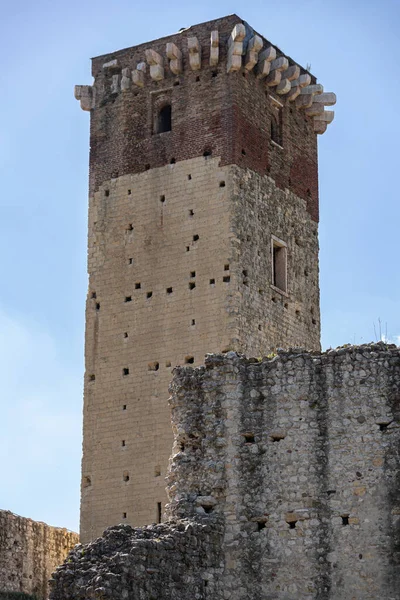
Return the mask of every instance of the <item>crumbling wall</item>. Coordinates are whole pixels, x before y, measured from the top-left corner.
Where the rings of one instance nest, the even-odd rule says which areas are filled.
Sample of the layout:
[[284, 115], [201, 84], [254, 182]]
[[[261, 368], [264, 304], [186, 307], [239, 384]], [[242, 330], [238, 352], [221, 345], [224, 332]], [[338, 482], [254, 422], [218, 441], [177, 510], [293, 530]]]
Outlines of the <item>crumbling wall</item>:
[[50, 527], [44, 523], [21, 517], [10, 512], [0, 510], [0, 592], [14, 594], [18, 597], [17, 593], [24, 593], [43, 599], [48, 597], [48, 581], [56, 566], [62, 563], [71, 549], [79, 540], [79, 535], [62, 528]]
[[204, 368], [176, 368], [172, 387], [171, 406], [175, 442], [167, 486], [170, 502], [167, 511], [170, 523], [128, 531], [122, 526], [107, 530], [104, 537], [73, 552], [54, 577], [51, 600], [83, 598], [172, 599], [229, 600], [397, 600], [400, 587], [400, 350], [393, 346], [375, 345], [344, 348], [322, 354], [308, 353], [298, 349], [261, 360], [245, 358], [234, 353], [208, 356]]

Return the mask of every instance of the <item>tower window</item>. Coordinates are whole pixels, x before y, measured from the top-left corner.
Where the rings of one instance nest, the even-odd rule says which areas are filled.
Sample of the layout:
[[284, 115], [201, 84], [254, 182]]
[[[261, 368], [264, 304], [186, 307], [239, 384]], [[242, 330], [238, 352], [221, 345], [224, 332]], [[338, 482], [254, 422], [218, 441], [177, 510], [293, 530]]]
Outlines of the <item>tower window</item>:
[[285, 243], [277, 238], [276, 239], [273, 235], [272, 240], [272, 282], [274, 286], [280, 290], [286, 293], [287, 291], [287, 247]]
[[271, 132], [271, 140], [282, 147], [282, 110], [283, 109], [276, 107], [273, 114], [271, 116], [271, 126], [270, 124]]
[[155, 127], [155, 133], [162, 133], [166, 132], [171, 131], [172, 127], [172, 118], [171, 120], [172, 115], [171, 106], [170, 104], [166, 104], [158, 111]]

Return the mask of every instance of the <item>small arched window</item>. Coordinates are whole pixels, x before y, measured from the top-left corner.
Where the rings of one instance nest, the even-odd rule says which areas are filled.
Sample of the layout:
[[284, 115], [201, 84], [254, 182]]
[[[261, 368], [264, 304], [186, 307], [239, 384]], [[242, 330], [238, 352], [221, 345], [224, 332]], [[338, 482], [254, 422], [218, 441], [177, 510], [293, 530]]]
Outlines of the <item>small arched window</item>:
[[280, 145], [282, 144], [281, 135], [281, 128], [278, 119], [274, 116], [276, 115], [272, 115], [271, 118], [271, 140]]
[[156, 125], [155, 130], [156, 133], [161, 133], [169, 131], [172, 129], [171, 124], [171, 105], [167, 104], [162, 107], [159, 111], [157, 117]]

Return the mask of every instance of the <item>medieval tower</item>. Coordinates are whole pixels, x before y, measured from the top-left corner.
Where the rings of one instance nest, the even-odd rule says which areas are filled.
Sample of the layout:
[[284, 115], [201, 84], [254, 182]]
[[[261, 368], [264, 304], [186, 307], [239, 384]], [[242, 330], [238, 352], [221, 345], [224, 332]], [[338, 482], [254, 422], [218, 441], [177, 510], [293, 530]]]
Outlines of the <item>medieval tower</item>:
[[101, 534], [107, 526], [122, 522], [138, 525], [161, 521], [165, 501], [164, 480], [172, 443], [167, 391], [173, 366], [203, 363], [206, 353], [234, 350], [261, 357], [280, 347], [299, 346], [316, 350], [320, 349], [320, 322], [318, 272], [318, 205], [317, 134], [324, 132], [334, 113], [324, 108], [335, 103], [335, 95], [324, 91], [312, 75], [255, 32], [236, 15], [194, 26], [163, 39], [95, 58], [92, 64], [93, 86], [76, 86], [75, 94], [83, 109], [91, 112], [88, 263], [89, 283], [86, 312], [86, 355], [81, 517], [81, 538], [84, 543]]

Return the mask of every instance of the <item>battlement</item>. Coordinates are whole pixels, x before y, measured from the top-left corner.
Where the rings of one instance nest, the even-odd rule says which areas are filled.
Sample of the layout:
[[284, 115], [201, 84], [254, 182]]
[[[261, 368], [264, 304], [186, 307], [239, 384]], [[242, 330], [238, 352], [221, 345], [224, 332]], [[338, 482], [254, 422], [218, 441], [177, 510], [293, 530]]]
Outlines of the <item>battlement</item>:
[[286, 100], [312, 120], [314, 132], [318, 134], [324, 133], [334, 117], [334, 112], [324, 108], [335, 104], [336, 96], [332, 93], [324, 93], [324, 89], [307, 70], [297, 64], [236, 16], [231, 16], [191, 27], [171, 36], [97, 58], [93, 60], [93, 73], [95, 81], [93, 86], [77, 85], [75, 89], [75, 97], [80, 101], [82, 109], [90, 111], [119, 94], [126, 94], [155, 82], [159, 82], [163, 85], [179, 84], [179, 78], [190, 73], [197, 73], [208, 68], [212, 70], [221, 65], [229, 75], [242, 71], [244, 76], [252, 74], [251, 84], [261, 86], [268, 91], [274, 91], [282, 100]]

